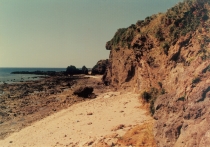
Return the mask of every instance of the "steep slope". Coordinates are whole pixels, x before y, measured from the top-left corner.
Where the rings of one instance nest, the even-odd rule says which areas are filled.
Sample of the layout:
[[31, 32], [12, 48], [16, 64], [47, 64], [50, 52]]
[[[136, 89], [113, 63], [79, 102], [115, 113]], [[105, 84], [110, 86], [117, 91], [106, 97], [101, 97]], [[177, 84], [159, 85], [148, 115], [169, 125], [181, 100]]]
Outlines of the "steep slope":
[[150, 110], [153, 116], [156, 121], [154, 127], [154, 133], [158, 146], [162, 147], [167, 146], [204, 146], [210, 144], [210, 82], [209, 76], [210, 76], [210, 28], [210, 0], [186, 0], [169, 9], [165, 14], [159, 14], [148, 17], [127, 28], [119, 29], [111, 40], [107, 42], [106, 49], [110, 51], [109, 65], [106, 72], [103, 77], [104, 82], [117, 88], [121, 88], [138, 92], [146, 102], [150, 102]]

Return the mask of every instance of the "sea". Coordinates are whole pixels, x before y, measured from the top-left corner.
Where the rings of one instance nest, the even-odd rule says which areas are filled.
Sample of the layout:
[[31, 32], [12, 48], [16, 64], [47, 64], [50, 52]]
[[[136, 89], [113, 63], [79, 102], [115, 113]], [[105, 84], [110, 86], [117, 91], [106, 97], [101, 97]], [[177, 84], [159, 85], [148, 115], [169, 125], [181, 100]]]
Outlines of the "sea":
[[27, 71], [31, 72], [36, 71], [54, 71], [58, 72], [62, 71], [66, 71], [66, 68], [11, 68], [3, 67], [5, 68], [0, 68], [0, 84], [6, 83], [10, 84], [9, 83], [21, 82], [26, 81], [37, 80], [44, 76], [42, 75], [25, 74], [11, 74], [11, 72], [20, 71]]

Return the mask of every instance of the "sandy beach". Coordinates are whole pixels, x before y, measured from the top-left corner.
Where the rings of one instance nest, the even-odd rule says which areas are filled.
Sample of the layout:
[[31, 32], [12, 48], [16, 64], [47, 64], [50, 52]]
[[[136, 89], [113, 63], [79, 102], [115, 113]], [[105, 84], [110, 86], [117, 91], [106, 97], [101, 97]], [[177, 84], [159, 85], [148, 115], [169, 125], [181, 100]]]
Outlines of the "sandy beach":
[[[10, 135], [2, 140], [0, 140], [1, 147], [26, 147], [30, 146], [37, 147], [65, 146], [73, 147], [74, 146], [103, 146], [101, 145], [110, 146], [117, 145], [118, 140], [129, 130], [135, 126], [152, 120], [152, 118], [148, 115], [144, 109], [141, 109], [141, 104], [139, 101], [139, 94], [135, 94], [131, 92], [115, 91], [109, 89], [104, 92], [96, 89], [97, 97], [94, 99], [89, 99], [85, 101], [82, 101], [50, 115], [38, 121], [32, 123], [26, 127]], [[89, 79], [96, 81], [100, 81], [100, 77], [91, 76]]]

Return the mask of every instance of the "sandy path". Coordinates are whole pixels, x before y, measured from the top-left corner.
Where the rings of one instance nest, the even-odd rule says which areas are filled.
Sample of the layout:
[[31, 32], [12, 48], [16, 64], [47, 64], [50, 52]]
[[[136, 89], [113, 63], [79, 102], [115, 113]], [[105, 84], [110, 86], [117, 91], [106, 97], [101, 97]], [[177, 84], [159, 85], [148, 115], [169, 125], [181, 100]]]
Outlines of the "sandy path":
[[[29, 147], [40, 147], [63, 146], [88, 146], [88, 144], [91, 146], [96, 142], [101, 139], [108, 135], [109, 136], [113, 134], [118, 134], [118, 136], [122, 136], [132, 125], [138, 124], [151, 119], [150, 117], [145, 114], [145, 111], [139, 108], [140, 105], [137, 94], [129, 93], [121, 94], [118, 92], [109, 92], [101, 95], [97, 98], [92, 100], [76, 104], [67, 109], [61, 111], [43, 119], [43, 120], [36, 122], [30, 126], [23, 129], [19, 132], [11, 134], [8, 138], [0, 141], [0, 146], [7, 147], [18, 147], [22, 146]], [[121, 129], [116, 127], [121, 125]], [[126, 126], [123, 128], [122, 126]]]

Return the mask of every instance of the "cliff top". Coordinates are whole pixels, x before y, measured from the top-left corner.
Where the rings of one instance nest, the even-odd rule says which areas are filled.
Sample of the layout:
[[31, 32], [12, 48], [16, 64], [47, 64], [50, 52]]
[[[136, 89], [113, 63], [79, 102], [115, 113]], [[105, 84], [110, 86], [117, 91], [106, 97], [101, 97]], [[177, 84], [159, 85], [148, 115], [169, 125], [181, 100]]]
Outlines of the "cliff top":
[[[201, 46], [204, 47], [209, 44], [206, 43], [210, 41], [210, 35], [206, 33], [209, 31], [210, 25], [209, 15], [210, 7], [210, 1], [206, 0], [185, 0], [182, 2], [180, 2], [172, 8], [168, 9], [166, 13], [160, 13], [147, 17], [143, 20], [139, 20], [136, 24], [133, 24], [127, 28], [118, 29], [114, 36], [111, 40], [107, 42], [106, 47], [107, 50], [118, 49], [119, 47], [135, 49], [137, 47], [134, 42], [137, 38], [141, 38], [143, 42], [146, 35], [151, 38], [156, 42], [157, 46], [159, 45], [167, 52], [170, 45], [174, 45], [180, 37], [187, 35], [188, 33], [192, 34], [192, 33], [196, 32], [199, 40], [201, 42]], [[143, 48], [143, 45], [137, 48]]]

